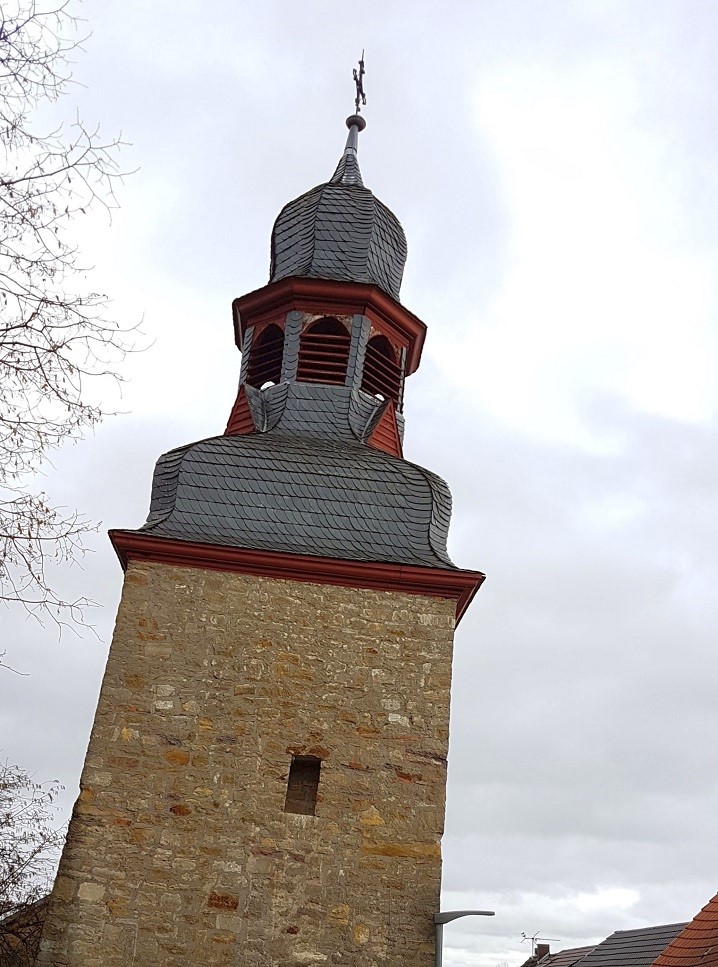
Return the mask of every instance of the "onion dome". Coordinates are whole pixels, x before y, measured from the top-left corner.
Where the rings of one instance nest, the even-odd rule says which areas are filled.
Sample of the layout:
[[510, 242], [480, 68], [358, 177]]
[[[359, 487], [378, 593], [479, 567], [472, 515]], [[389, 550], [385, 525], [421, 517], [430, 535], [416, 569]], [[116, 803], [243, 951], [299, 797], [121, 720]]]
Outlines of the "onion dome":
[[366, 126], [361, 115], [352, 115], [346, 121], [349, 133], [344, 153], [330, 181], [314, 188], [285, 205], [275, 222], [272, 232], [270, 282], [296, 276], [375, 284], [394, 299], [398, 300], [407, 252], [406, 236], [396, 216], [364, 186], [357, 158], [358, 133]]

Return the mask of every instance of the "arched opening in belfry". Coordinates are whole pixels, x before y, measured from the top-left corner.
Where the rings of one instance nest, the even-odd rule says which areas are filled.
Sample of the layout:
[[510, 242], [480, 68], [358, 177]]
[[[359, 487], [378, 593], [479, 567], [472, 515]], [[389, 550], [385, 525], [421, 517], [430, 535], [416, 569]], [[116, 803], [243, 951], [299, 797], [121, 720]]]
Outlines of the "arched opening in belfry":
[[395, 351], [387, 338], [382, 335], [375, 335], [368, 342], [365, 356], [361, 388], [366, 392], [374, 396], [384, 399], [392, 399], [395, 403], [399, 400], [401, 385], [401, 370], [397, 360]]
[[308, 326], [301, 335], [297, 377], [297, 381], [344, 385], [347, 371], [350, 343], [350, 335], [346, 327], [337, 318], [325, 317]]
[[278, 383], [281, 377], [284, 336], [282, 329], [275, 324], [268, 324], [253, 341], [251, 346], [247, 378], [246, 382], [253, 387], [260, 388]]

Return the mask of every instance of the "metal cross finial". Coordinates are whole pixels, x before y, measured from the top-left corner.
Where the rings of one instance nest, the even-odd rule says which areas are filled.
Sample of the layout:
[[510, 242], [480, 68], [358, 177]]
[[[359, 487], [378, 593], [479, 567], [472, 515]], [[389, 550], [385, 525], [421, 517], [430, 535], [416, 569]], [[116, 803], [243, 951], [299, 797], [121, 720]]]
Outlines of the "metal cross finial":
[[364, 49], [362, 55], [358, 63], [359, 69], [353, 68], [353, 77], [356, 88], [355, 109], [357, 115], [361, 110], [361, 105], [366, 105], [366, 95], [363, 86], [363, 78], [365, 73], [364, 64]]

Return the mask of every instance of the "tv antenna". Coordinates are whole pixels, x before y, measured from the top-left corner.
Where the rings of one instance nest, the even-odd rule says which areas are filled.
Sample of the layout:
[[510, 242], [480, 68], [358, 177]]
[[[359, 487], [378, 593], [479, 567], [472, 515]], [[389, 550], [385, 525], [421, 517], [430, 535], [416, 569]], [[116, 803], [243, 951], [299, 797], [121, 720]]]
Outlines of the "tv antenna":
[[530, 936], [523, 932], [521, 934], [521, 942], [531, 941], [532, 947], [532, 956], [535, 955], [537, 945], [539, 941], [544, 942], [560, 942], [560, 938], [548, 938], [540, 936], [541, 932], [540, 930]]

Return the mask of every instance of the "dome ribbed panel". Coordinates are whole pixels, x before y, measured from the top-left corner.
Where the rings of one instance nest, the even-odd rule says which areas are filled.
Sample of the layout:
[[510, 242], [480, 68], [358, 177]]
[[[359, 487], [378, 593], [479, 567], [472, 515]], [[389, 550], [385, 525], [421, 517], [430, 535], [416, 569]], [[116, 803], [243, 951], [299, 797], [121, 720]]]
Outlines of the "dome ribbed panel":
[[[375, 284], [398, 301], [406, 254], [406, 242], [403, 230], [395, 216], [362, 185], [357, 162], [352, 156], [345, 156], [340, 163], [341, 178], [315, 188], [286, 205], [279, 215], [273, 227], [270, 281], [298, 276]], [[359, 182], [351, 181], [357, 174]]]
[[[398, 298], [407, 256], [407, 246], [406, 237], [402, 227], [398, 220], [384, 204], [374, 198], [375, 212], [372, 243], [369, 248], [368, 274], [375, 278], [386, 277], [387, 283], [383, 288], [391, 293], [396, 292], [395, 298]], [[387, 257], [387, 253], [391, 253], [391, 257]]]
[[311, 268], [314, 246], [314, 221], [317, 203], [321, 195], [323, 186], [319, 186], [285, 205], [275, 223], [272, 234], [271, 250], [270, 281], [296, 275], [311, 275]]
[[370, 282], [368, 268], [375, 214], [371, 191], [357, 187], [348, 189], [339, 185], [329, 184], [323, 189], [317, 209], [314, 232], [315, 240], [311, 274], [321, 278]]

